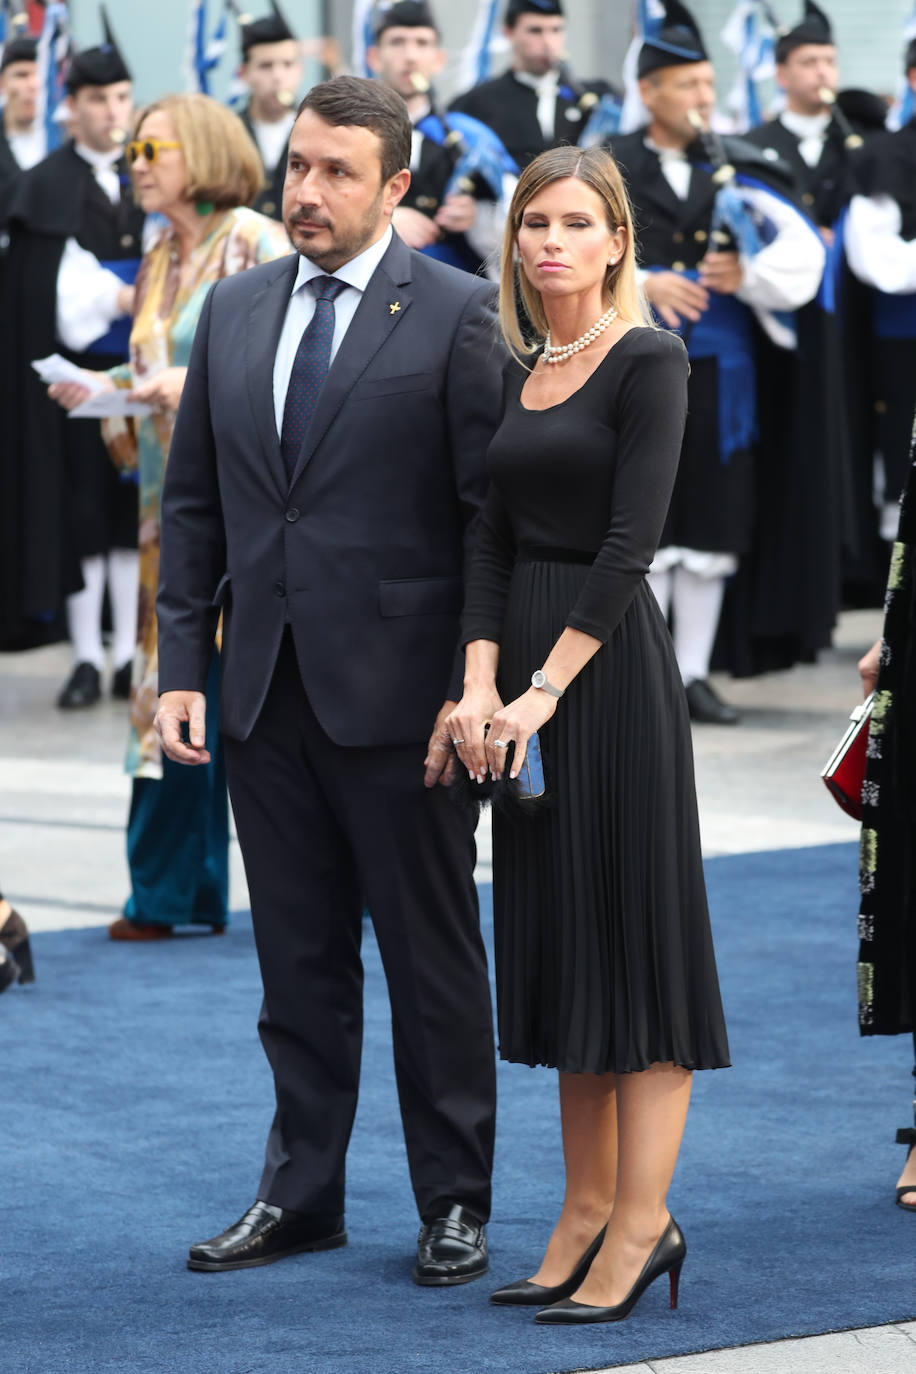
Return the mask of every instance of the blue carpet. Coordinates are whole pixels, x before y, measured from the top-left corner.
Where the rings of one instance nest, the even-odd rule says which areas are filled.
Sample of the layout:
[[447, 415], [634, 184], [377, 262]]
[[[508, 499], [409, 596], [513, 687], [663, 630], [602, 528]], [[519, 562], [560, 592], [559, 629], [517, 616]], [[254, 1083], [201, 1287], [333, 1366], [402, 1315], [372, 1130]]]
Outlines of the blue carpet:
[[255, 1033], [259, 994], [250, 923], [240, 916], [227, 939], [190, 938], [145, 948], [111, 945], [100, 930], [56, 933], [34, 939], [39, 984], [2, 997], [0, 1071], [0, 1368], [23, 1374], [121, 1374], [329, 1374], [482, 1374], [545, 1374], [915, 1317], [916, 1220], [892, 1206], [892, 1186], [903, 1156], [892, 1135], [907, 1120], [909, 1040], [859, 1040], [855, 1023], [855, 845], [711, 860], [706, 868], [735, 1068], [696, 1076], [694, 1101], [670, 1203], [689, 1240], [678, 1312], [667, 1311], [667, 1284], [657, 1283], [625, 1324], [578, 1330], [533, 1327], [529, 1313], [489, 1307], [487, 1289], [531, 1272], [559, 1203], [561, 1176], [554, 1075], [502, 1064], [495, 1217], [490, 1229], [492, 1274], [483, 1282], [452, 1290], [418, 1290], [408, 1278], [416, 1230], [393, 1085], [386, 999], [374, 939], [366, 937], [367, 1030], [362, 1093], [349, 1168], [348, 1249], [228, 1275], [190, 1274], [184, 1267], [186, 1247], [240, 1216], [254, 1194], [269, 1113], [270, 1084]]

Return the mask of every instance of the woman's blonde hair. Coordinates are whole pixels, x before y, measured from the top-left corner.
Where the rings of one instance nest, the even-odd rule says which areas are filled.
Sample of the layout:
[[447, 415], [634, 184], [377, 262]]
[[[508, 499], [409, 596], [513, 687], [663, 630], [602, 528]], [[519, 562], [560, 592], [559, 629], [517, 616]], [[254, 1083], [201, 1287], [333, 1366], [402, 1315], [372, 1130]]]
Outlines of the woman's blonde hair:
[[[521, 174], [511, 202], [503, 240], [499, 304], [502, 333], [510, 350], [521, 360], [537, 346], [531, 339], [531, 329], [541, 340], [546, 336], [548, 325], [540, 293], [529, 281], [517, 260], [517, 238], [525, 210], [532, 199], [552, 183], [569, 178], [578, 179], [593, 189], [604, 204], [607, 224], [611, 232], [623, 227], [627, 236], [623, 256], [606, 271], [603, 294], [607, 305], [615, 304], [622, 321], [638, 325], [655, 324], [636, 280], [635, 241], [630, 203], [618, 165], [609, 151], [602, 148], [581, 149], [574, 146], [561, 146], [544, 152], [532, 161]], [[528, 319], [520, 318], [519, 298]]]
[[165, 95], [142, 110], [136, 119], [133, 137], [137, 138], [145, 120], [155, 112], [163, 111], [173, 124], [176, 140], [181, 145], [188, 171], [187, 197], [190, 201], [223, 210], [251, 204], [265, 183], [263, 168], [258, 151], [238, 116], [215, 99], [199, 93]]

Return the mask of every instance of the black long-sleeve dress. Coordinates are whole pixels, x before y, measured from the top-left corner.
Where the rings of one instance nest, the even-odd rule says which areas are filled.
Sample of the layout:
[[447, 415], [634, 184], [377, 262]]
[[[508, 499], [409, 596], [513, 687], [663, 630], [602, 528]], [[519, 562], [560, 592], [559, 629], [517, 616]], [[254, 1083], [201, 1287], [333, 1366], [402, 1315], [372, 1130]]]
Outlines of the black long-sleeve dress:
[[489, 448], [490, 487], [468, 585], [462, 639], [496, 641], [500, 647], [498, 686], [505, 703], [524, 693], [566, 625], [598, 638], [603, 646], [572, 683], [540, 736], [552, 804], [523, 820], [494, 814], [494, 893], [500, 1053], [505, 1059], [575, 1072], [628, 1072], [671, 1061], [688, 1068], [725, 1067], [729, 1061], [702, 871], [689, 720], [682, 685], [666, 625], [645, 579], [663, 525], [677, 468], [686, 411], [687, 357], [679, 338], [647, 328], [633, 328], [614, 345], [582, 387], [565, 401], [541, 411], [527, 410], [519, 397], [527, 373], [515, 362], [506, 367], [503, 421]]

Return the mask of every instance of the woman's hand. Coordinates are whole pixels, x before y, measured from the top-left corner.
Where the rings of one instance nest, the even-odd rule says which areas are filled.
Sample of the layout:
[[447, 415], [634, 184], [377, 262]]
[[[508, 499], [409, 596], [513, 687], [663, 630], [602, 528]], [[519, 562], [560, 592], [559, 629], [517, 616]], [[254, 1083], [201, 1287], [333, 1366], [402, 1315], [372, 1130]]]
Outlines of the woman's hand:
[[510, 775], [513, 779], [517, 777], [527, 753], [528, 741], [555, 713], [557, 706], [557, 699], [541, 689], [531, 687], [521, 696], [495, 713], [486, 740], [486, 755], [490, 771], [495, 779], [501, 778], [505, 770], [508, 746], [514, 742], [515, 748]]
[[131, 399], [146, 403], [155, 409], [177, 411], [179, 405], [187, 371], [186, 367], [170, 367], [143, 381], [129, 392]]
[[487, 775], [488, 763], [484, 745], [485, 727], [494, 715], [502, 709], [502, 702], [494, 684], [486, 686], [465, 689], [464, 696], [444, 722], [444, 727], [472, 781], [483, 782]]
[[879, 662], [882, 640], [878, 639], [865, 656], [860, 659], [857, 666], [862, 682], [863, 694], [866, 698], [876, 687], [879, 668]]
[[84, 386], [76, 382], [54, 383], [48, 389], [48, 396], [68, 412], [80, 405], [96, 390], [114, 390], [114, 384], [104, 373], [86, 372], [92, 377], [92, 386]]

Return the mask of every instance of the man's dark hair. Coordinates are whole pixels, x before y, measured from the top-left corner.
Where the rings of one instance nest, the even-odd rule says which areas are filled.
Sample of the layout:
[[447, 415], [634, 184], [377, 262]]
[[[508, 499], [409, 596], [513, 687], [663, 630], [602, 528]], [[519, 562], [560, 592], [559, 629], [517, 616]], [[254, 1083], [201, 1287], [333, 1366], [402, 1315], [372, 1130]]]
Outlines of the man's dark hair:
[[297, 117], [308, 109], [333, 126], [358, 126], [370, 129], [381, 141], [381, 183], [386, 183], [400, 170], [409, 167], [411, 154], [412, 127], [405, 102], [395, 91], [377, 80], [346, 75], [342, 75], [312, 87], [297, 109]]

